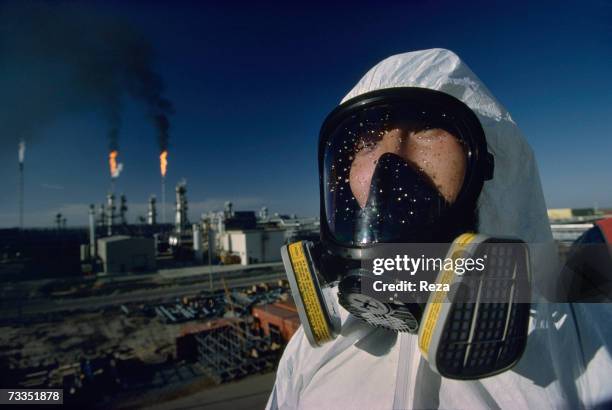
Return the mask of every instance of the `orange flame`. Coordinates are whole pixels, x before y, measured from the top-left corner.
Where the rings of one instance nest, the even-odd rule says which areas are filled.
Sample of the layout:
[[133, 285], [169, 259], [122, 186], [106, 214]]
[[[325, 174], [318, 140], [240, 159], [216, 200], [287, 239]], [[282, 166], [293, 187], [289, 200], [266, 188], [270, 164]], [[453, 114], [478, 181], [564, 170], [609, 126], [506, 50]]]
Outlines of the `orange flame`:
[[117, 158], [118, 153], [115, 149], [109, 153], [109, 157], [110, 173], [112, 178], [116, 178], [118, 175], [118, 167], [116, 158]]
[[161, 176], [164, 177], [165, 177], [167, 169], [167, 163], [168, 165], [167, 156], [168, 154], [166, 150], [165, 150], [161, 152], [160, 157], [160, 164]]

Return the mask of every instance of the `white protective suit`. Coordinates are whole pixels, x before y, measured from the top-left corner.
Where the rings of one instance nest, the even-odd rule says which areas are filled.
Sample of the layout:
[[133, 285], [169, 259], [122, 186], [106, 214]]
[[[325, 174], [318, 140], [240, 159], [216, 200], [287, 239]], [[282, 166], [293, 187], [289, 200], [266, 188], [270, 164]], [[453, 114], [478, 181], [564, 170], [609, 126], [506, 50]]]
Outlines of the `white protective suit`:
[[556, 250], [553, 243], [537, 168], [532, 151], [508, 112], [457, 55], [447, 50], [432, 49], [391, 56], [373, 67], [346, 96], [344, 100], [378, 89], [406, 86], [427, 88], [444, 92], [461, 100], [476, 113], [484, 129], [489, 150], [495, 157], [494, 179], [486, 182], [479, 199], [479, 231], [493, 236], [516, 236], [533, 245], [531, 259], [533, 279], [539, 290], [534, 297], [527, 348], [520, 362], [511, 370], [496, 376], [474, 381], [460, 381], [443, 378], [432, 372], [420, 353], [416, 335], [393, 332], [372, 327], [350, 315], [342, 308], [342, 332], [335, 340], [318, 348], [311, 348], [301, 327], [289, 342], [279, 364], [274, 388], [268, 402], [268, 409], [409, 409], [413, 408], [476, 409], [485, 408], [530, 409], [612, 407], [612, 325], [612, 304], [550, 304], [540, 295], [546, 292], [545, 286], [554, 287], [557, 268]]

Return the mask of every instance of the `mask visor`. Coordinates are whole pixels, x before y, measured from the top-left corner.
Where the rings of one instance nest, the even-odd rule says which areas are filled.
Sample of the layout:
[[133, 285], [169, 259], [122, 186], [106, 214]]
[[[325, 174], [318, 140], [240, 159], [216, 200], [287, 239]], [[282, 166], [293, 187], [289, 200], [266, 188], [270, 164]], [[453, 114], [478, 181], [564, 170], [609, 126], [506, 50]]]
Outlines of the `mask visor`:
[[360, 247], [377, 243], [429, 241], [428, 232], [448, 214], [454, 203], [461, 197], [465, 183], [469, 179], [472, 149], [461, 128], [456, 125], [457, 119], [443, 110], [431, 112], [419, 110], [409, 104], [398, 107], [391, 104], [379, 104], [359, 111], [339, 122], [326, 139], [323, 148], [322, 176], [324, 203], [324, 214], [329, 232], [334, 241], [343, 246]]

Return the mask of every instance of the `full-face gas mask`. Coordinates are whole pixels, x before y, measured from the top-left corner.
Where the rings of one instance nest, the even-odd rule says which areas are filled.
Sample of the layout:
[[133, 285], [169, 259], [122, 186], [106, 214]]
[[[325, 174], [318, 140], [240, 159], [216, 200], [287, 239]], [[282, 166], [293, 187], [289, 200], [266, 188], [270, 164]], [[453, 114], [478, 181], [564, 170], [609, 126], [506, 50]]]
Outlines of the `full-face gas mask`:
[[[464, 379], [484, 377], [508, 369], [518, 361], [525, 346], [529, 316], [529, 258], [527, 246], [518, 239], [494, 238], [477, 233], [477, 200], [485, 181], [493, 177], [494, 157], [488, 152], [484, 133], [476, 115], [462, 102], [447, 94], [427, 89], [406, 87], [380, 90], [364, 94], [343, 103], [329, 115], [322, 126], [319, 142], [319, 162], [321, 209], [321, 241], [316, 243], [304, 241], [283, 246], [282, 256], [303, 327], [310, 344], [318, 346], [336, 337], [340, 330], [339, 303], [353, 315], [375, 326], [401, 332], [418, 333], [420, 348], [434, 370], [447, 377]], [[338, 288], [337, 299], [332, 289], [336, 284]]]

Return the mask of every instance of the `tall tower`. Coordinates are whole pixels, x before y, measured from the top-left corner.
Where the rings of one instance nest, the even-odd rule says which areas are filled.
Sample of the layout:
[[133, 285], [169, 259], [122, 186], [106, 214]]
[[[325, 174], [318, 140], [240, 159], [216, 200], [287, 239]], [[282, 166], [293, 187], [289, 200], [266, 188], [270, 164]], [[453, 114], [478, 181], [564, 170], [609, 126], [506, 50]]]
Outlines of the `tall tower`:
[[149, 199], [148, 205], [147, 224], [150, 225], [156, 225], [157, 221], [156, 199], [156, 198], [153, 194]]
[[21, 139], [18, 146], [19, 172], [19, 228], [23, 230], [24, 220], [24, 170], [25, 148], [26, 150], [25, 140]]
[[187, 217], [188, 204], [187, 199], [186, 193], [187, 191], [186, 186], [186, 182], [182, 180], [176, 187], [176, 205], [175, 226], [175, 230], [180, 239], [181, 234], [183, 234], [188, 222]]
[[123, 225], [127, 225], [127, 210], [128, 212], [127, 199], [124, 193], [120, 197], [120, 202], [119, 213], [120, 223]]

